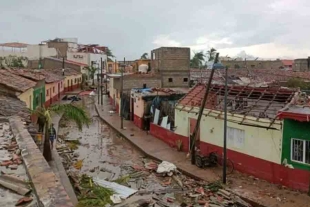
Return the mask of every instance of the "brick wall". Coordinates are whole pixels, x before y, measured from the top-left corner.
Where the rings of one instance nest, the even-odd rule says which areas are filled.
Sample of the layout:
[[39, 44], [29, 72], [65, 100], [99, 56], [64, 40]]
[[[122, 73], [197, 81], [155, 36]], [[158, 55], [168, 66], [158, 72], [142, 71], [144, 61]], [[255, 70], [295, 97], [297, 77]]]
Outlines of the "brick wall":
[[162, 87], [189, 87], [190, 69], [190, 48], [168, 47], [164, 47], [153, 50], [151, 53], [151, 63], [152, 71], [161, 75]]
[[228, 66], [231, 68], [236, 68], [238, 64], [239, 68], [257, 69], [279, 69], [280, 67], [284, 67], [284, 65], [281, 60], [264, 61], [256, 60], [247, 60], [246, 63], [243, 59], [242, 61], [221, 61], [224, 66]]
[[308, 64], [308, 59], [295, 59], [294, 62], [293, 67], [293, 71], [309, 71]]

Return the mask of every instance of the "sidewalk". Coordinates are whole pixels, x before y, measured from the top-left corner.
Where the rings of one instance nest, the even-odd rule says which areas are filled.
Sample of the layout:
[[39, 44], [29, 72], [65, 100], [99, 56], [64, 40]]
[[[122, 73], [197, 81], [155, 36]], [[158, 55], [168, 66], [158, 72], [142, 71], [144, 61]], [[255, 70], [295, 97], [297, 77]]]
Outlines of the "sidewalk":
[[[124, 124], [125, 130], [120, 129], [120, 118], [118, 114], [111, 114], [108, 112], [112, 109], [107, 96], [105, 96], [103, 106], [96, 104], [96, 109], [98, 114], [106, 123], [144, 153], [152, 158], [162, 161], [163, 160], [173, 163], [177, 166], [180, 171], [192, 177], [212, 182], [220, 179], [221, 173], [221, 169], [201, 169], [191, 164], [189, 160], [184, 152], [179, 152], [172, 148], [162, 141], [148, 134], [133, 124], [133, 122], [124, 120]], [[279, 186], [274, 185], [262, 180], [240, 174], [237, 172], [228, 177], [228, 186], [234, 193], [250, 202], [255, 206], [278, 207], [305, 207], [310, 206], [310, 197], [305, 194], [288, 190], [284, 188], [279, 189]]]
[[[66, 191], [70, 199], [74, 205], [75, 206], [78, 202], [76, 195], [69, 179], [61, 161], [61, 159], [56, 149], [56, 141], [55, 144], [53, 151], [52, 149], [52, 158], [53, 160], [49, 162], [49, 164], [52, 169], [57, 176], [60, 180]], [[61, 120], [62, 115], [54, 114], [52, 117], [52, 123], [53, 123], [56, 130], [56, 134], [58, 135], [59, 124], [60, 118]]]

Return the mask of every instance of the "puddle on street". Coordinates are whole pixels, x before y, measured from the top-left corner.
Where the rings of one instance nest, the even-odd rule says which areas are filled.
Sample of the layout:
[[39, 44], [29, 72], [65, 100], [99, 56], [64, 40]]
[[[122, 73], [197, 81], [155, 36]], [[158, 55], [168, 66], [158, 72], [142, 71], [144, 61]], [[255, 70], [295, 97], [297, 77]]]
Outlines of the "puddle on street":
[[[116, 134], [108, 125], [101, 121], [96, 112], [95, 109], [93, 100], [84, 97], [81, 102], [87, 110], [91, 116], [92, 122], [88, 128], [84, 126], [83, 131], [79, 131], [74, 122], [61, 121], [58, 134], [64, 139], [73, 140], [79, 140], [78, 149], [73, 150], [77, 160], [83, 160], [83, 164], [80, 170], [75, 169], [73, 165], [69, 167], [70, 171], [78, 172], [79, 175], [86, 174], [92, 177], [97, 177], [109, 181], [113, 181], [135, 172], [134, 168], [144, 167], [144, 162], [152, 161], [146, 158], [126, 140]], [[168, 179], [166, 178], [158, 177], [153, 173], [149, 173], [144, 179], [140, 178], [132, 178], [128, 181], [129, 187], [137, 190], [150, 191], [156, 191], [166, 189], [161, 184]], [[148, 195], [134, 195], [123, 202], [120, 206], [136, 201], [142, 198], [145, 200], [153, 198], [150, 192]], [[169, 189], [174, 186], [177, 187], [177, 183], [169, 185]], [[177, 202], [169, 206], [178, 206]]]
[[[57, 144], [57, 150], [63, 159], [63, 163], [71, 180], [74, 184], [75, 190], [80, 190], [76, 185], [78, 182], [76, 174], [79, 176], [85, 174], [91, 177], [112, 182], [117, 182], [133, 189], [138, 190], [138, 192], [125, 200], [120, 204], [114, 206], [125, 207], [147, 206], [149, 205], [141, 205], [141, 202], [152, 201], [157, 206], [180, 206], [185, 203], [190, 205], [197, 203], [204, 205], [210, 202], [217, 205], [220, 201], [227, 203], [233, 203], [234, 198], [227, 197], [228, 192], [224, 191], [225, 195], [216, 193], [223, 187], [217, 183], [212, 183], [208, 184], [203, 181], [196, 181], [184, 175], [175, 172], [172, 177], [155, 173], [158, 165], [154, 161], [143, 156], [143, 154], [135, 148], [127, 141], [116, 134], [108, 125], [101, 121], [96, 112], [93, 98], [87, 97], [83, 97], [79, 104], [82, 104], [88, 112], [92, 120], [89, 128], [85, 127], [80, 132], [74, 122], [70, 122], [63, 119], [60, 123], [58, 137], [60, 143]], [[75, 141], [65, 144], [63, 140], [75, 140]], [[73, 153], [67, 148], [70, 147], [75, 148]], [[76, 144], [72, 147], [73, 142]]]

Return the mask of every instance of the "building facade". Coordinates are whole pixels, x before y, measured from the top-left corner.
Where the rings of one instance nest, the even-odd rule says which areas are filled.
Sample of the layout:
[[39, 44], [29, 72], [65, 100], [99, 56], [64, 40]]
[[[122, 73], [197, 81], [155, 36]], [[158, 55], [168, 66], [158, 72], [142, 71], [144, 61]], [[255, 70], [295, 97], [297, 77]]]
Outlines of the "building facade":
[[170, 47], [162, 47], [151, 51], [151, 68], [152, 72], [160, 74], [162, 82], [162, 87], [189, 87], [190, 73], [190, 48]]

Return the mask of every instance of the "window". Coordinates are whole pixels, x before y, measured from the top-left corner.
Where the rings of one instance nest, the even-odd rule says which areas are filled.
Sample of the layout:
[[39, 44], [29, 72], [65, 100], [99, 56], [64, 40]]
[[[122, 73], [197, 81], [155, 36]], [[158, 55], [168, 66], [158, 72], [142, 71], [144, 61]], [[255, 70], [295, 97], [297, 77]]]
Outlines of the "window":
[[155, 60], [156, 58], [154, 51], [152, 54], [153, 59]]
[[60, 83], [60, 88], [64, 87], [63, 86], [63, 82]]
[[294, 161], [301, 162], [306, 164], [310, 164], [310, 141], [304, 140], [303, 140], [292, 138], [291, 141], [291, 160]]
[[77, 81], [76, 78], [74, 83], [78, 82]]
[[49, 90], [46, 90], [46, 96], [49, 96]]
[[55, 87], [53, 87], [53, 93], [55, 93]]
[[39, 104], [39, 99], [38, 94], [35, 99], [35, 102], [38, 107]]
[[169, 82], [173, 82], [173, 78], [169, 78], [168, 81]]
[[146, 88], [146, 84], [143, 84], [143, 88]]
[[183, 78], [183, 82], [188, 82], [188, 78]]
[[228, 144], [233, 147], [236, 148], [243, 148], [245, 140], [245, 131], [243, 130], [231, 127], [227, 127], [227, 136]]

